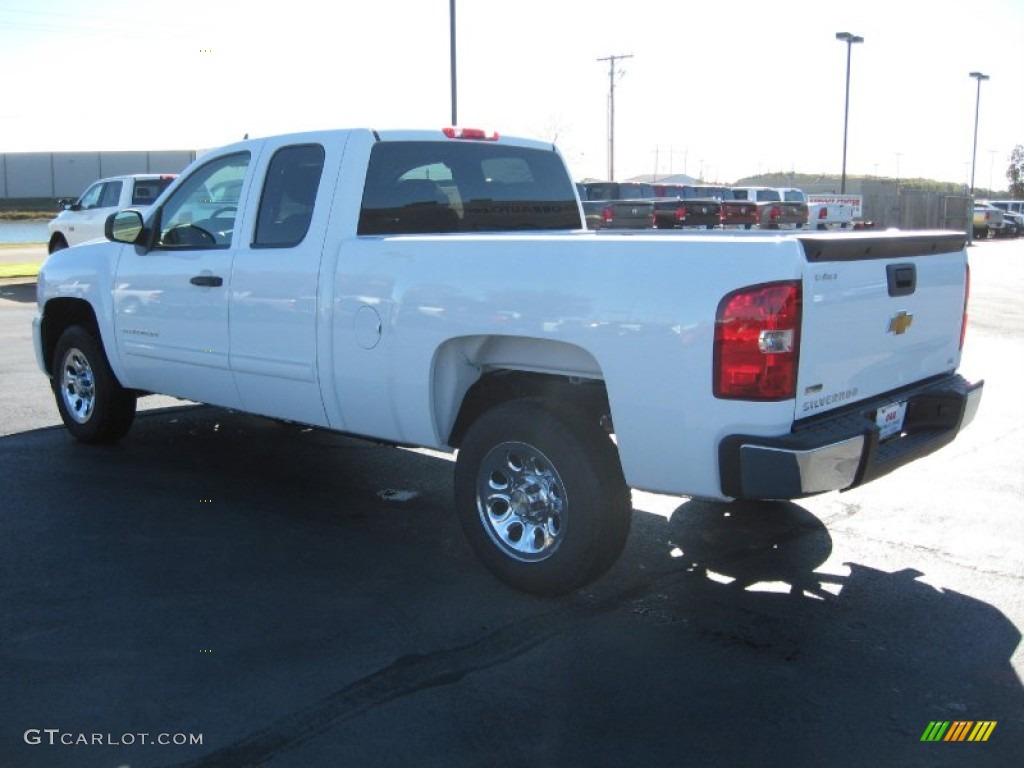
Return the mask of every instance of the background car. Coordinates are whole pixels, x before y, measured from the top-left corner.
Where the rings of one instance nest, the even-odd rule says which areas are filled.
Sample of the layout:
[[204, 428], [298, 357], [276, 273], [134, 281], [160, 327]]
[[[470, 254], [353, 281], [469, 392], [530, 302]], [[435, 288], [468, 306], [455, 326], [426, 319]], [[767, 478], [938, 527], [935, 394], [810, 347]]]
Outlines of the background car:
[[1003, 224], [1003, 211], [999, 208], [984, 201], [976, 201], [974, 205], [973, 222], [973, 230], [975, 239], [984, 239], [1001, 228]]
[[1024, 227], [1024, 215], [1010, 211], [1004, 211], [1004, 219], [1003, 226], [998, 234], [1005, 237], [1019, 237]]

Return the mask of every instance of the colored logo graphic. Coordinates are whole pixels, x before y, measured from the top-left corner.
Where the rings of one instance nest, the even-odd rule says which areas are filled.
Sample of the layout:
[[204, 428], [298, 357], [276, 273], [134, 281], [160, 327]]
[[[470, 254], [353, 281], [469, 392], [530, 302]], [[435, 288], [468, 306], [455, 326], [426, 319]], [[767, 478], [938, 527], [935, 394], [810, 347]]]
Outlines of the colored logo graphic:
[[941, 741], [954, 742], [961, 742], [965, 741], [978, 742], [987, 741], [997, 724], [997, 721], [930, 721], [920, 740], [931, 742]]

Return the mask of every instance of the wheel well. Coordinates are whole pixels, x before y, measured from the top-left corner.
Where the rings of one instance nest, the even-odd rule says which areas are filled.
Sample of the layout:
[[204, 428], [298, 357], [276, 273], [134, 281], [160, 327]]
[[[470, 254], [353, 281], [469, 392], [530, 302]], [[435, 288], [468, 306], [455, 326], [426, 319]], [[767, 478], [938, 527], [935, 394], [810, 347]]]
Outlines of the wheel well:
[[64, 246], [67, 248], [68, 242], [64, 234], [60, 232], [55, 232], [50, 238], [48, 244], [48, 249], [51, 254], [53, 251], [53, 246], [58, 243], [63, 242]]
[[52, 359], [57, 342], [63, 332], [72, 325], [82, 325], [93, 333], [99, 341], [100, 337], [97, 320], [90, 304], [84, 300], [71, 298], [57, 298], [49, 301], [45, 304], [41, 333], [41, 339], [43, 360], [49, 365]]
[[605, 428], [611, 430], [610, 409], [604, 382], [599, 380], [508, 370], [495, 370], [484, 374], [469, 389], [464, 397], [448, 441], [449, 446], [458, 447], [469, 428], [480, 415], [501, 403], [524, 398], [540, 398], [556, 404], [558, 408], [570, 408], [597, 422], [604, 421]]

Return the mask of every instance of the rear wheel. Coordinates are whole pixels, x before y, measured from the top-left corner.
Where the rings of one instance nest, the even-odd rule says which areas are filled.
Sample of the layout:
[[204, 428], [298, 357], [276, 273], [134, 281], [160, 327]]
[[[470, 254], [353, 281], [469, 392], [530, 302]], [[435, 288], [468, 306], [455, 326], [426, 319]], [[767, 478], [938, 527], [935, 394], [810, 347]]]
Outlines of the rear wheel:
[[520, 400], [503, 404], [482, 415], [470, 428], [459, 451], [455, 477], [456, 504], [460, 522], [471, 547], [484, 565], [506, 584], [528, 592], [549, 596], [567, 592], [598, 578], [616, 561], [626, 542], [630, 523], [631, 501], [614, 446], [597, 422], [564, 408], [557, 412], [540, 400]]
[[100, 343], [93, 333], [81, 326], [71, 326], [63, 332], [58, 341], [53, 355], [51, 384], [62, 420], [69, 432], [80, 441], [88, 443], [115, 442], [125, 435], [133, 422], [136, 408], [136, 395], [122, 387], [111, 370], [106, 356]]

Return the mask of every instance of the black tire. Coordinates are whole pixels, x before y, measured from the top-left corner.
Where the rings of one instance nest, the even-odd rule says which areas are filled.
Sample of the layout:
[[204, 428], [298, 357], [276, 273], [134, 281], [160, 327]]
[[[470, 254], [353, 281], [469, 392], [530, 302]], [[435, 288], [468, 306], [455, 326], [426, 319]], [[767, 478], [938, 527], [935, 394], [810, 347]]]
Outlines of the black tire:
[[134, 419], [137, 399], [134, 392], [124, 389], [113, 374], [102, 346], [94, 334], [82, 326], [71, 326], [62, 333], [56, 345], [51, 365], [51, 385], [63, 423], [68, 430], [77, 440], [87, 443], [106, 443], [118, 441], [128, 432]]
[[632, 506], [614, 444], [597, 422], [571, 410], [548, 408], [542, 400], [512, 400], [481, 415], [468, 431], [458, 453], [455, 475], [455, 499], [460, 523], [470, 545], [483, 564], [502, 581], [516, 589], [550, 597], [568, 592], [597, 579], [618, 559], [628, 537]]
[[48, 254], [52, 254], [57, 251], [65, 249], [69, 247], [65, 237], [61, 234], [55, 234], [48, 243]]

